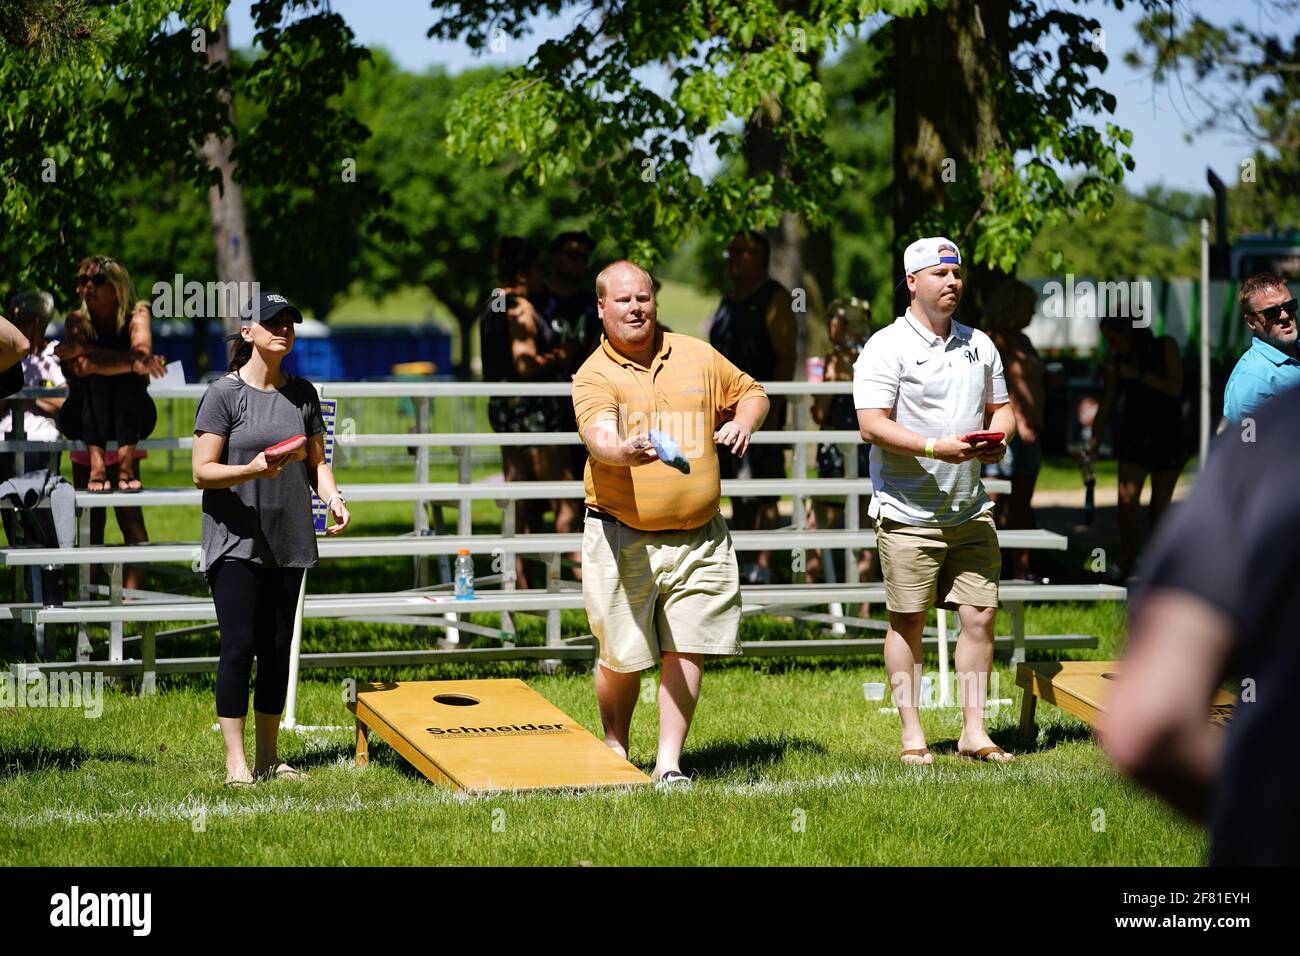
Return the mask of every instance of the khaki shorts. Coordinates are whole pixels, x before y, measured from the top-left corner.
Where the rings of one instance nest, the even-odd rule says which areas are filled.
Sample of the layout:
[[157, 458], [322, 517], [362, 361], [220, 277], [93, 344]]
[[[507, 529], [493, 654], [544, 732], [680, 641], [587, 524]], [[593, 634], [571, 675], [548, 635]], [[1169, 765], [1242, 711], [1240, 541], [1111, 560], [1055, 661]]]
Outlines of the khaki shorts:
[[600, 663], [614, 672], [635, 672], [655, 666], [663, 652], [733, 655], [742, 652], [737, 638], [742, 605], [738, 569], [729, 531], [720, 513], [708, 523], [691, 531], [646, 532], [587, 516], [584, 529], [582, 579], [584, 601], [592, 631], [600, 642]]
[[890, 611], [902, 613], [917, 612], [936, 606], [952, 609], [961, 604], [983, 607], [997, 607], [1001, 559], [995, 524], [990, 510], [960, 525], [946, 527], [910, 526], [885, 517], [876, 520], [877, 546], [886, 587], [886, 604]]

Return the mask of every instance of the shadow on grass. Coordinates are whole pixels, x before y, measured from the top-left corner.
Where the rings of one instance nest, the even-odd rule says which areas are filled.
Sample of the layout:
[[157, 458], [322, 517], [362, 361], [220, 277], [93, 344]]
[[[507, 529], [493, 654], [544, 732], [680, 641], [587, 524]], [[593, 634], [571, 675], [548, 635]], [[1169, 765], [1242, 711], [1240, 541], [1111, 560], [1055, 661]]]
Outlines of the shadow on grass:
[[725, 741], [690, 750], [685, 754], [683, 762], [691, 774], [701, 779], [716, 778], [741, 774], [748, 783], [761, 779], [767, 771], [784, 760], [788, 753], [800, 752], [823, 754], [828, 751], [821, 744], [807, 738], [778, 736], [753, 738], [743, 741]]
[[147, 764], [151, 761], [134, 754], [106, 751], [90, 750], [82, 746], [60, 747], [49, 747], [42, 745], [33, 745], [0, 751], [0, 778], [16, 776], [41, 770], [74, 771], [87, 761], [108, 761], [133, 764]]

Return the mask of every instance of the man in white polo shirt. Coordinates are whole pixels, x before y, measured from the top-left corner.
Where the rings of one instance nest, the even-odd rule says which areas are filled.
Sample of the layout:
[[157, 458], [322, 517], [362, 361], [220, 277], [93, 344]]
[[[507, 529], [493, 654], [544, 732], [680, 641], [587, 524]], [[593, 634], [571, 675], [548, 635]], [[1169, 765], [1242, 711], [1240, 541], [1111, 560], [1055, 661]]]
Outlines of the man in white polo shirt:
[[[902, 723], [902, 762], [931, 764], [916, 700], [922, 661], [922, 631], [929, 607], [957, 608], [962, 627], [954, 657], [964, 724], [957, 748], [963, 757], [1000, 762], [1013, 759], [987, 737], [983, 713], [993, 650], [993, 632], [1001, 564], [991, 502], [980, 481], [980, 462], [998, 462], [1014, 434], [1015, 422], [997, 349], [984, 333], [951, 319], [962, 295], [961, 256], [955, 244], [941, 236], [916, 240], [905, 250], [904, 261], [910, 304], [906, 314], [868, 340], [854, 367], [854, 395], [862, 438], [871, 444], [871, 475], [874, 491], [869, 511], [874, 520], [890, 618], [884, 658]], [[1003, 432], [1002, 441], [963, 439], [979, 431]]]

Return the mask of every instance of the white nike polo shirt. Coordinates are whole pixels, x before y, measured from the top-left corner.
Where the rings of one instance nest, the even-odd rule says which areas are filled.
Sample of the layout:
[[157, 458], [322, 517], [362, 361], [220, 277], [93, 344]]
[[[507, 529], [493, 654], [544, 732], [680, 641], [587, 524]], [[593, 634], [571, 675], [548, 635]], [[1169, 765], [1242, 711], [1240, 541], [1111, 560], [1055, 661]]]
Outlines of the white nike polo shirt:
[[[909, 307], [906, 314], [868, 339], [854, 366], [854, 407], [890, 409], [892, 420], [929, 439], [983, 430], [985, 403], [1002, 404], [1009, 400], [1001, 358], [986, 333], [952, 320], [948, 339], [940, 339], [915, 318]], [[868, 511], [872, 518], [887, 517], [907, 525], [950, 526], [968, 521], [994, 506], [980, 480], [981, 463], [976, 459], [960, 464], [894, 453], [873, 445], [870, 454], [873, 494]]]

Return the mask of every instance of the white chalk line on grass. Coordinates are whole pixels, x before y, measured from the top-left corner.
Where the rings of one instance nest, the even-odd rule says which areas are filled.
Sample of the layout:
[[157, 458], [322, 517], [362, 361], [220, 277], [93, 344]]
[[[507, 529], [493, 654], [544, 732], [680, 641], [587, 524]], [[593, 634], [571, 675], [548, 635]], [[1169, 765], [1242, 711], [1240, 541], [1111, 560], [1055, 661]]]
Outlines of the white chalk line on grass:
[[[0, 823], [17, 830], [52, 825], [83, 826], [129, 821], [190, 822], [203, 813], [206, 819], [233, 818], [285, 812], [331, 813], [382, 812], [409, 806], [483, 803], [505, 799], [528, 800], [580, 800], [621, 799], [644, 791], [639, 788], [609, 788], [597, 790], [536, 791], [465, 794], [430, 787], [368, 801], [355, 792], [343, 799], [305, 800], [296, 794], [283, 793], [246, 803], [198, 798], [160, 804], [147, 803], [105, 811], [95, 811], [71, 807], [49, 808], [38, 813], [0, 818]], [[1069, 772], [1029, 765], [981, 768], [914, 767], [900, 773], [877, 768], [838, 772], [809, 778], [729, 784], [700, 783], [691, 792], [727, 793], [742, 797], [778, 796], [809, 791], [861, 786], [899, 785], [914, 786], [953, 784], [977, 779], [980, 783], [1031, 782], [1037, 785], [1085, 781], [1097, 784], [1107, 780], [1104, 774]]]

